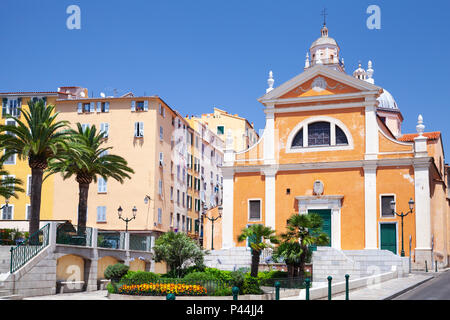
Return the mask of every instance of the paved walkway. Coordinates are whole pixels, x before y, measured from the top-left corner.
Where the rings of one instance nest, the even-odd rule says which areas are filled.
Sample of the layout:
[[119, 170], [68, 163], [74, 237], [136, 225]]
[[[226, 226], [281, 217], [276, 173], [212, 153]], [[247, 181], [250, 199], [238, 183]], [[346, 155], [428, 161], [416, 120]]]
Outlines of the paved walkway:
[[[418, 285], [433, 278], [434, 277], [432, 273], [424, 274], [412, 274], [407, 277], [394, 279], [377, 284], [371, 285], [365, 288], [353, 290], [349, 292], [349, 300], [384, 300], [389, 298], [402, 292]], [[345, 300], [345, 293], [333, 295], [331, 300]], [[300, 297], [288, 297], [281, 300], [300, 300]], [[327, 300], [327, 297], [324, 298], [319, 300]]]
[[22, 300], [110, 300], [105, 296], [107, 296], [107, 292], [106, 290], [102, 290], [100, 291], [86, 292], [72, 293], [68, 293], [52, 295], [45, 296], [31, 297], [25, 298]]

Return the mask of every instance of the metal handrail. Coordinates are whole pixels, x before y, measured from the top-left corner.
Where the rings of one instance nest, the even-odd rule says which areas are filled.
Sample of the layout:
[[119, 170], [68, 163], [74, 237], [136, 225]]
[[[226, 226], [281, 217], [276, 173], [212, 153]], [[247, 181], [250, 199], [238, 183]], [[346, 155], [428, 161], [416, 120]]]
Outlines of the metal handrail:
[[[49, 245], [49, 236], [50, 224], [47, 224], [39, 230], [33, 234], [27, 239], [16, 246], [10, 249], [11, 254], [10, 269], [11, 274], [18, 270], [34, 257], [47, 246]], [[40, 237], [40, 236], [42, 236], [42, 243]]]

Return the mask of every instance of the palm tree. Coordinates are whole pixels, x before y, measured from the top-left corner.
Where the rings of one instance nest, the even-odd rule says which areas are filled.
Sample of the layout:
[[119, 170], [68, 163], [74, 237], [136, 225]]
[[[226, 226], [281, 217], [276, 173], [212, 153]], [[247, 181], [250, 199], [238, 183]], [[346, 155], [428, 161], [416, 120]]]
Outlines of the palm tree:
[[32, 174], [31, 183], [31, 211], [29, 232], [32, 234], [38, 231], [40, 220], [41, 194], [42, 190], [43, 174], [48, 166], [48, 161], [62, 150], [67, 147], [66, 142], [67, 135], [65, 129], [68, 123], [67, 121], [57, 121], [58, 113], [54, 113], [55, 107], [51, 105], [46, 106], [43, 100], [28, 101], [29, 111], [25, 110], [22, 113], [25, 121], [20, 120], [19, 117], [6, 116], [15, 121], [16, 125], [0, 125], [0, 133], [5, 132], [6, 134], [0, 135], [0, 146], [5, 149], [5, 158], [17, 153], [19, 159], [23, 160], [27, 159]]
[[18, 198], [17, 192], [24, 192], [24, 188], [19, 187], [23, 185], [23, 181], [20, 179], [14, 178], [10, 176], [8, 171], [4, 169], [3, 164], [5, 158], [3, 156], [0, 160], [0, 177], [5, 177], [0, 179], [0, 197], [7, 199], [12, 198], [10, 197]]
[[296, 276], [298, 271], [298, 276], [302, 278], [304, 277], [304, 268], [307, 258], [311, 253], [309, 247], [313, 245], [325, 245], [330, 242], [328, 235], [321, 230], [323, 221], [319, 214], [311, 213], [306, 215], [293, 214], [288, 220], [286, 233], [281, 235], [282, 243], [276, 250], [275, 257], [284, 257], [287, 264], [291, 266], [290, 276]]
[[238, 242], [244, 241], [248, 239], [250, 244], [252, 257], [251, 268], [251, 277], [257, 277], [258, 273], [259, 263], [261, 253], [263, 249], [268, 248], [272, 248], [271, 243], [278, 243], [278, 239], [275, 234], [275, 231], [268, 227], [258, 224], [254, 224], [247, 228], [243, 229], [241, 234], [238, 237]]
[[129, 173], [134, 173], [133, 169], [129, 168], [125, 159], [117, 155], [110, 155], [106, 153], [113, 147], [102, 148], [102, 145], [105, 141], [103, 132], [97, 132], [95, 125], [90, 128], [83, 129], [80, 123], [77, 123], [77, 130], [70, 130], [69, 148], [60, 154], [49, 163], [50, 174], [57, 173], [61, 173], [64, 180], [74, 176], [79, 185], [78, 224], [79, 228], [86, 228], [87, 206], [89, 186], [93, 182], [97, 182], [97, 178], [102, 177], [106, 181], [109, 177], [123, 184], [125, 178], [130, 178]]

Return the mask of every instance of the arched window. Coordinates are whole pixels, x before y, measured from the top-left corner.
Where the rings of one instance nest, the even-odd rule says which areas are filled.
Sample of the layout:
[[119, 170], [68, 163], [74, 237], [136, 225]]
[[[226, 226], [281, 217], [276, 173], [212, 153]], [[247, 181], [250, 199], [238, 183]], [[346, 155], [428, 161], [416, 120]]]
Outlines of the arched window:
[[296, 148], [303, 147], [303, 129], [300, 129], [300, 130], [296, 135], [294, 138], [292, 145], [293, 148]]
[[307, 119], [296, 127], [288, 139], [288, 144], [287, 151], [288, 153], [290, 148], [293, 152], [305, 152], [323, 149], [332, 150], [329, 148], [336, 149], [353, 149], [353, 141], [347, 128], [338, 120], [326, 117], [316, 117], [318, 118]]
[[330, 144], [330, 123], [328, 122], [315, 122], [317, 123], [312, 123], [308, 125], [308, 146], [329, 146]]
[[348, 145], [348, 140], [345, 134], [341, 128], [337, 126], [335, 127], [336, 131], [336, 145]]

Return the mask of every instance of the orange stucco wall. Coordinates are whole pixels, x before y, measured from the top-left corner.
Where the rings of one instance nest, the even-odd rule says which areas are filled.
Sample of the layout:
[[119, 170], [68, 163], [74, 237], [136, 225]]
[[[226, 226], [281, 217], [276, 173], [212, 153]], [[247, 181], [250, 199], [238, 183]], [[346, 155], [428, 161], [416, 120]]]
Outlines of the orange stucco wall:
[[[234, 202], [233, 241], [235, 241], [238, 246], [245, 246], [245, 242], [237, 243], [237, 237], [248, 224], [254, 223], [265, 224], [265, 203], [264, 199], [265, 195], [265, 177], [260, 175], [259, 173], [243, 173], [235, 175], [234, 198]], [[261, 221], [249, 221], [248, 216], [248, 199], [261, 199]]]
[[[278, 152], [279, 156], [278, 160], [280, 164], [287, 163], [312, 162], [319, 161], [344, 161], [357, 160], [362, 158], [365, 151], [365, 142], [364, 138], [365, 132], [365, 113], [363, 108], [352, 108], [350, 109], [343, 109], [316, 111], [309, 111], [293, 113], [287, 113], [277, 114], [275, 118], [275, 134], [279, 136], [279, 140], [276, 135], [275, 143], [276, 157]], [[286, 153], [285, 150], [289, 135], [296, 125], [309, 118], [316, 116], [326, 116], [338, 119], [344, 123], [351, 133], [354, 142], [354, 146], [353, 150], [333, 151], [325, 151], [298, 153]]]

